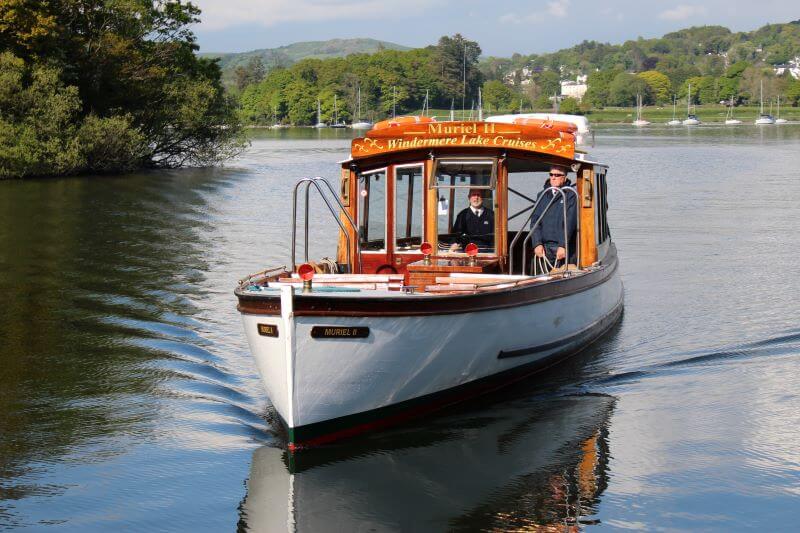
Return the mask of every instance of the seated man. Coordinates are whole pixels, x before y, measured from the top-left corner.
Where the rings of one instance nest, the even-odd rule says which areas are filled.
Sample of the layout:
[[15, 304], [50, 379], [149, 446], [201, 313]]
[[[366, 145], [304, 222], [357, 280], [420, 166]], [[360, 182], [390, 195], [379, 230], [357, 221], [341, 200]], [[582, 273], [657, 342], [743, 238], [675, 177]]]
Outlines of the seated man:
[[459, 240], [451, 245], [450, 251], [456, 251], [470, 242], [475, 243], [481, 252], [494, 252], [494, 213], [490, 208], [483, 206], [483, 193], [481, 189], [469, 189], [469, 206], [461, 211], [457, 216], [452, 228], [452, 232], [458, 235]]
[[[557, 260], [562, 266], [566, 257], [566, 251], [563, 202], [565, 196], [567, 204], [567, 232], [570, 256], [569, 263], [576, 264], [577, 246], [576, 237], [577, 217], [576, 196], [571, 192], [564, 192], [564, 196], [559, 192], [547, 189], [552, 187], [559, 188], [570, 186], [570, 182], [567, 178], [569, 168], [559, 165], [552, 165], [549, 172], [549, 178], [545, 183], [543, 189], [536, 198], [541, 201], [536, 208], [531, 219], [532, 233], [531, 242], [536, 256], [540, 258], [545, 257], [555, 267]], [[544, 194], [555, 196], [551, 206], [551, 197], [541, 198]], [[533, 226], [544, 212], [542, 220], [535, 228]]]

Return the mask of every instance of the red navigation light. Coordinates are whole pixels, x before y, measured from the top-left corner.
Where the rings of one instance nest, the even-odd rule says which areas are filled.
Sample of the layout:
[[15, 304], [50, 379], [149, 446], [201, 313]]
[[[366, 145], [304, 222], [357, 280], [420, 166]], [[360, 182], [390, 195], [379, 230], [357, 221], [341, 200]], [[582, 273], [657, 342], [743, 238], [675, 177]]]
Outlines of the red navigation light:
[[476, 256], [478, 253], [478, 247], [477, 245], [473, 243], [468, 243], [465, 249], [466, 254], [471, 257]]
[[420, 247], [420, 251], [424, 256], [428, 256], [432, 255], [433, 251], [433, 246], [428, 242], [423, 242]]
[[307, 263], [304, 263], [298, 267], [298, 274], [300, 278], [304, 281], [309, 281], [313, 278], [314, 274], [314, 267]]

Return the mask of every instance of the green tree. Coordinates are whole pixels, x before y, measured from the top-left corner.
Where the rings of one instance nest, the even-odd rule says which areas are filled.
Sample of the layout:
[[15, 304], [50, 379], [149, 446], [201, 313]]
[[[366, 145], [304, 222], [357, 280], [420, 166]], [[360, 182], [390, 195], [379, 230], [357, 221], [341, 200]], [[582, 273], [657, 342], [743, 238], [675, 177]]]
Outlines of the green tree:
[[518, 98], [515, 92], [510, 88], [498, 80], [492, 80], [484, 83], [482, 93], [484, 105], [495, 110], [509, 110], [518, 102]]
[[589, 104], [598, 107], [603, 107], [609, 105], [609, 87], [611, 83], [620, 71], [616, 70], [603, 70], [590, 73], [587, 79], [587, 92], [584, 98]]
[[645, 81], [649, 87], [655, 103], [662, 104], [669, 102], [671, 98], [672, 90], [671, 82], [667, 76], [657, 71], [652, 70], [640, 73], [637, 76]]
[[791, 106], [796, 107], [800, 106], [800, 80], [793, 80], [786, 89], [784, 94]]
[[617, 106], [628, 106], [635, 105], [637, 94], [641, 94], [643, 99], [646, 103], [651, 100], [650, 88], [644, 79], [632, 74], [625, 72], [621, 72], [615, 76], [609, 86], [609, 104]]
[[[469, 104], [470, 98], [477, 98], [477, 89], [482, 83], [482, 73], [477, 67], [479, 57], [481, 53], [481, 49], [477, 42], [468, 40], [458, 33], [451, 37], [445, 36], [441, 37], [434, 49], [433, 59], [436, 67], [440, 72], [443, 96], [447, 99], [461, 100], [464, 96], [466, 99], [465, 104]], [[463, 83], [466, 75], [466, 89]]]
[[[139, 135], [144, 136], [146, 151], [139, 164], [158, 166], [202, 165], [213, 164], [238, 152], [244, 144], [232, 101], [223, 94], [217, 62], [195, 56], [197, 48], [191, 26], [199, 21], [197, 8], [180, 0], [123, 0], [111, 2], [102, 0], [32, 2], [28, 0], [8, 0], [0, 4], [0, 44], [36, 72], [40, 65], [48, 65], [66, 92], [76, 90], [80, 108], [69, 118], [69, 126], [79, 129], [85, 120], [90, 120], [85, 140], [93, 139], [93, 153], [100, 154], [99, 139], [92, 132], [117, 130], [125, 124], [129, 125], [131, 135], [121, 137], [132, 139]], [[72, 168], [72, 172], [82, 172], [88, 169]]]
[[583, 114], [578, 101], [574, 98], [569, 97], [564, 99], [560, 102], [559, 109], [560, 113], [568, 114], [579, 115]]

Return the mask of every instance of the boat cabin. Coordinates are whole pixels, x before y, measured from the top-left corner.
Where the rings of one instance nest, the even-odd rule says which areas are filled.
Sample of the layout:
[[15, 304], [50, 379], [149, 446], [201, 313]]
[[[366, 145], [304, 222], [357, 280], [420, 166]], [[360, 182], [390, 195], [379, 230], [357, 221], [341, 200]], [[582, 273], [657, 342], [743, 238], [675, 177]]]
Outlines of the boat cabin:
[[[569, 123], [519, 118], [515, 123], [473, 122], [437, 122], [428, 117], [401, 117], [379, 123], [363, 137], [352, 140], [351, 157], [343, 162], [339, 195], [345, 213], [340, 214], [340, 231], [337, 262], [350, 272], [364, 274], [403, 274], [406, 284], [424, 283], [445, 272], [465, 272], [531, 275], [531, 249], [524, 250], [533, 207], [554, 163], [570, 168], [569, 179], [577, 195], [577, 268], [581, 269], [597, 262], [609, 237], [606, 215], [606, 166], [586, 160], [584, 154], [575, 152], [575, 127]], [[470, 192], [481, 195], [484, 207], [493, 215], [492, 224], [482, 221], [491, 231], [476, 238], [477, 252], [454, 229], [459, 212], [468, 206]]]

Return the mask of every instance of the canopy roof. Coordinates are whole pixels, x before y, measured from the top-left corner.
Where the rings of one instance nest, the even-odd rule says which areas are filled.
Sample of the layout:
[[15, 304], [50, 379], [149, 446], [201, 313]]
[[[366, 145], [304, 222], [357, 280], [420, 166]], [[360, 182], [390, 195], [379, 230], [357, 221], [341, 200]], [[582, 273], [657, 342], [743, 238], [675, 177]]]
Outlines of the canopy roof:
[[475, 150], [488, 149], [494, 150], [503, 149], [551, 155], [567, 159], [575, 159], [575, 125], [558, 122], [540, 120], [522, 119], [518, 123], [508, 124], [504, 123], [469, 121], [437, 122], [427, 117], [400, 117], [379, 123], [363, 137], [354, 139], [351, 146], [351, 158], [357, 160], [392, 153], [431, 148], [455, 148]]

